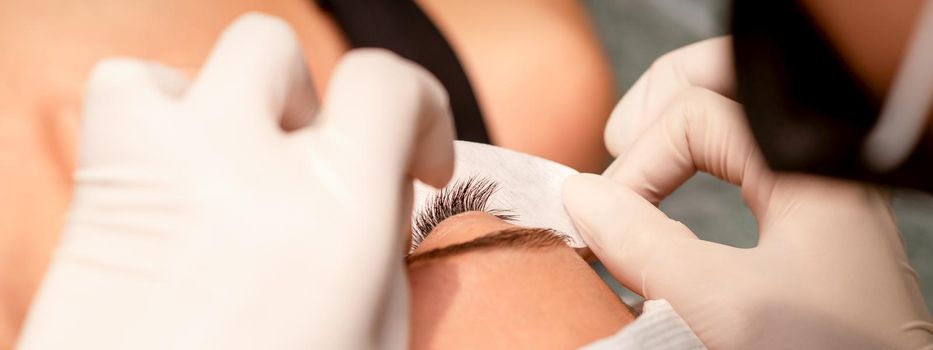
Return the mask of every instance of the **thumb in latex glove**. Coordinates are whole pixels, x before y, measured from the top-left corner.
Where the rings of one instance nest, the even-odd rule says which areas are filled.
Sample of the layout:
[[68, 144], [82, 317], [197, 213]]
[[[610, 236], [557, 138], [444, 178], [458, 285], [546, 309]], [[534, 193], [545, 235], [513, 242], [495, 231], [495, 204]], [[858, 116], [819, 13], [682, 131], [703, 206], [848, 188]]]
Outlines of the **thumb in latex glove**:
[[157, 64], [127, 59], [107, 60], [96, 67], [87, 85], [80, 162], [76, 177], [76, 194], [62, 241], [29, 316], [20, 344], [21, 349], [183, 349], [187, 348], [250, 349], [405, 347], [407, 343], [407, 290], [402, 262], [410, 211], [412, 177], [441, 187], [452, 174], [452, 132], [446, 97], [439, 83], [420, 67], [382, 50], [349, 52], [335, 70], [327, 99], [319, 110], [296, 36], [284, 21], [252, 13], [237, 20], [222, 35], [196, 80], [189, 84], [180, 73]]
[[[638, 136], [607, 130], [607, 144], [615, 155], [623, 154], [603, 176], [581, 175], [569, 179], [564, 187], [564, 203], [590, 248], [622, 284], [650, 299], [667, 299], [708, 347], [715, 349], [737, 349], [918, 348], [933, 343], [933, 325], [921, 295], [916, 276], [909, 264], [886, 197], [880, 190], [859, 184], [802, 175], [776, 174], [768, 170], [745, 122], [741, 106], [718, 92], [728, 93], [730, 76], [695, 78], [690, 67], [662, 67], [656, 64], [652, 69], [677, 71], [668, 82], [662, 77], [626, 94], [611, 118], [630, 118], [626, 121], [612, 120], [609, 127], [626, 124], [640, 129]], [[665, 216], [655, 206], [697, 171], [707, 172], [741, 187], [743, 197], [759, 222], [759, 245], [744, 250], [700, 240], [685, 226]], [[698, 64], [690, 55], [714, 53], [722, 42], [711, 41], [679, 51], [659, 65]], [[665, 101], [661, 107], [647, 107], [648, 101]], [[643, 114], [628, 115], [621, 107]], [[658, 114], [644, 113], [654, 108]]]

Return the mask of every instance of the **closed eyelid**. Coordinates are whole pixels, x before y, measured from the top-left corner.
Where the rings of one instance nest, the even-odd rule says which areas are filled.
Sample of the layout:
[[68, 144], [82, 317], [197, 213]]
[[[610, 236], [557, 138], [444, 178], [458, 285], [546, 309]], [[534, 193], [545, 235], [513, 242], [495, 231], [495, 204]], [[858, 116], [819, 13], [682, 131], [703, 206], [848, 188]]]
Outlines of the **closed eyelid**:
[[455, 180], [449, 185], [427, 198], [423, 208], [414, 215], [412, 222], [412, 238], [410, 252], [414, 250], [441, 222], [455, 215], [471, 211], [485, 212], [505, 221], [513, 221], [517, 219], [517, 215], [511, 209], [489, 208], [490, 199], [499, 189], [498, 183], [493, 180], [483, 177], [474, 175]]

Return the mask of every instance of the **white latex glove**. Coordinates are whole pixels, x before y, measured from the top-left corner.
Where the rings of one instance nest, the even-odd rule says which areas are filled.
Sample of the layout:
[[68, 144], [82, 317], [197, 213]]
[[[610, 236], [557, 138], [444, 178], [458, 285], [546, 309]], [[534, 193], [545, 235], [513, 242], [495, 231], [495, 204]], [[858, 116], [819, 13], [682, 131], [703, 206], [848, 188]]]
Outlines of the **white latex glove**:
[[127, 59], [108, 60], [95, 67], [87, 87], [76, 192], [64, 236], [29, 316], [19, 345], [21, 349], [351, 349], [407, 347], [408, 299], [402, 259], [407, 243], [413, 177], [441, 187], [453, 173], [452, 126], [443, 87], [422, 68], [382, 50], [349, 52], [335, 70], [326, 100], [319, 112], [296, 36], [283, 20], [251, 13], [238, 19], [222, 35], [196, 80], [188, 84], [180, 73], [160, 65]]
[[[667, 299], [710, 349], [865, 349], [933, 347], [933, 325], [921, 295], [916, 276], [909, 264], [886, 197], [880, 190], [860, 184], [804, 175], [776, 174], [768, 169], [745, 121], [741, 106], [729, 99], [735, 86], [730, 71], [729, 38], [717, 38], [677, 50], [659, 59], [617, 105], [606, 132], [607, 145], [614, 155], [621, 155], [603, 176], [579, 175], [568, 180], [564, 187], [564, 203], [590, 248], [622, 284], [650, 299]], [[686, 226], [665, 216], [655, 206], [697, 171], [707, 172], [741, 187], [743, 197], [759, 223], [759, 246], [744, 250], [698, 239]]]

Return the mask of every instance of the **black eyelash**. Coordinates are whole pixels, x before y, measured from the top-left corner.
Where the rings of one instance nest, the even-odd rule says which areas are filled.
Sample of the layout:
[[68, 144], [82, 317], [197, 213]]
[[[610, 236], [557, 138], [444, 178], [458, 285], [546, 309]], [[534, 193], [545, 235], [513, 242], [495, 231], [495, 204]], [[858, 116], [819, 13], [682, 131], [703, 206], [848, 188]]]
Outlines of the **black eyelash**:
[[506, 221], [514, 221], [518, 216], [512, 210], [491, 208], [487, 207], [491, 196], [500, 189], [498, 183], [487, 178], [476, 176], [471, 176], [461, 180], [458, 180], [439, 191], [427, 199], [425, 205], [414, 217], [412, 224], [412, 237], [411, 248], [412, 252], [420, 244], [439, 223], [452, 216], [469, 211], [482, 211]]

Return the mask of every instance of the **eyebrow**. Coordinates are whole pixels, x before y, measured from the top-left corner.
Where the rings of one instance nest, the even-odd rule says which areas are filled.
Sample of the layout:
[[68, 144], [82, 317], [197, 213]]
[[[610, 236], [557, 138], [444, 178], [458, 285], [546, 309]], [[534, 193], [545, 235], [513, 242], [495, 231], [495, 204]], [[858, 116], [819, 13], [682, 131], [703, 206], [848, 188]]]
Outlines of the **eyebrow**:
[[466, 242], [433, 249], [423, 253], [413, 254], [406, 257], [406, 264], [411, 265], [416, 263], [439, 259], [481, 250], [500, 248], [519, 248], [526, 249], [545, 248], [559, 246], [567, 246], [570, 237], [551, 229], [516, 227], [493, 232]]

